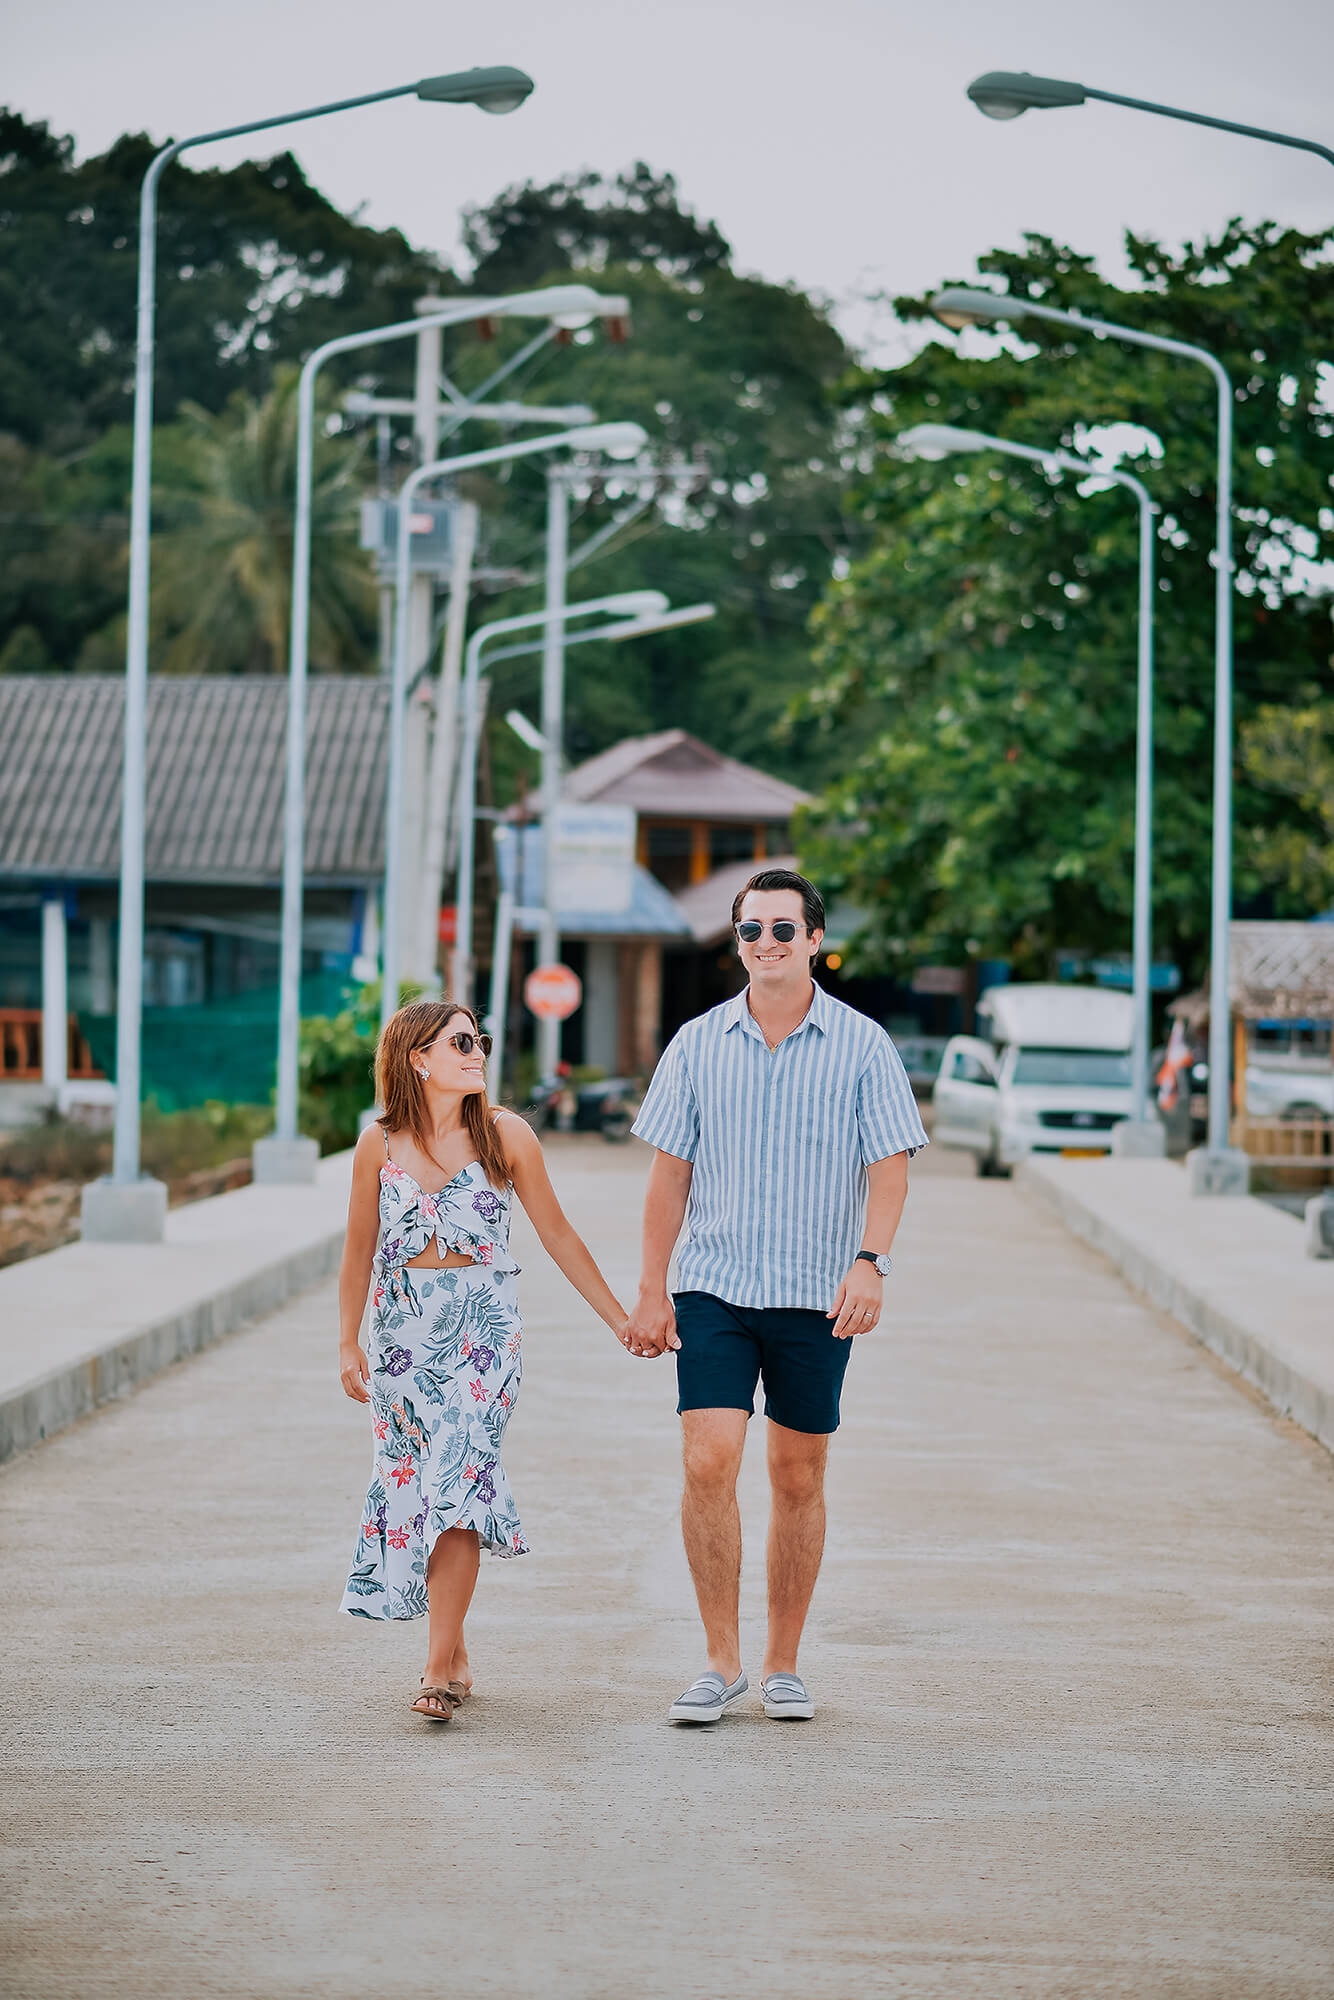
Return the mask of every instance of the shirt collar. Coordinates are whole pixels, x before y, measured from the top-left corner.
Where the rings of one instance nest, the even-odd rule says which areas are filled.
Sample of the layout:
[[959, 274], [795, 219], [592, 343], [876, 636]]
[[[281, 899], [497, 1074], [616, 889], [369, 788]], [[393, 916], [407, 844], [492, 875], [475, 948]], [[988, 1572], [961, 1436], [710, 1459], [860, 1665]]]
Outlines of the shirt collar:
[[[762, 1033], [749, 1007], [747, 986], [726, 1005], [725, 1033], [740, 1025], [744, 1032], [763, 1039]], [[808, 1026], [816, 1028], [823, 1034], [827, 1031], [829, 1015], [829, 999], [817, 983], [813, 982], [812, 999], [806, 1016], [793, 1033], [799, 1033]]]

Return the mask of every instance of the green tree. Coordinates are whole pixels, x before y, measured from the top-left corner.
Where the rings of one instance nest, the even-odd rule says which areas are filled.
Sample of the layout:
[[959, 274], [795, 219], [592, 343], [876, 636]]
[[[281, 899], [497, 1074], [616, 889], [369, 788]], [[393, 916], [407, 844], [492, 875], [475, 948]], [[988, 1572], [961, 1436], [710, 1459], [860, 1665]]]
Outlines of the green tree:
[[[310, 185], [291, 153], [221, 171], [173, 163], [162, 182], [158, 234], [156, 413], [168, 422], [185, 400], [217, 412], [238, 388], [258, 397], [268, 389], [274, 368], [337, 333], [411, 316], [415, 299], [428, 289], [456, 288], [433, 257], [412, 249], [398, 231], [377, 231], [341, 213]], [[159, 144], [142, 134], [122, 137], [104, 154], [77, 162], [72, 141], [12, 112], [0, 111], [0, 315], [6, 330], [0, 353], [0, 430], [64, 455], [129, 418], [133, 376], [139, 187]], [[400, 385], [410, 380], [411, 358], [389, 348], [367, 362]]]
[[680, 206], [674, 177], [640, 162], [612, 179], [588, 170], [539, 186], [530, 181], [504, 190], [485, 206], [475, 205], [464, 210], [464, 247], [473, 266], [473, 284], [480, 294], [505, 292], [539, 284], [554, 271], [600, 271], [623, 266], [633, 270], [648, 268], [683, 280], [730, 264], [730, 247], [714, 222], [704, 223]]
[[[673, 179], [640, 165], [614, 181], [587, 174], [507, 192], [468, 219], [468, 242], [484, 289], [578, 278], [631, 298], [633, 336], [621, 345], [589, 332], [542, 354], [522, 389], [589, 403], [602, 418], [634, 418], [648, 429], [655, 455], [695, 473], [688, 494], [666, 494], [570, 580], [572, 593], [660, 586], [678, 603], [707, 599], [719, 607], [715, 622], [607, 652], [570, 653], [568, 749], [578, 759], [621, 737], [680, 724], [730, 752], [809, 782], [831, 745], [782, 727], [789, 704], [809, 684], [808, 620], [833, 565], [857, 540], [858, 526], [841, 511], [855, 417], [835, 406], [833, 391], [851, 358], [823, 306], [796, 289], [738, 275], [718, 229], [680, 209]], [[541, 556], [543, 477], [540, 468], [516, 466], [504, 481], [474, 488], [489, 507], [487, 556], [493, 567], [520, 572], [525, 582], [494, 607], [498, 613], [534, 608]], [[571, 541], [603, 526], [625, 501], [613, 471], [583, 505]], [[534, 685], [532, 665], [519, 664], [498, 673], [496, 716]], [[518, 756], [499, 724], [492, 744], [502, 785]], [[493, 361], [465, 357], [458, 376], [469, 387]], [[503, 329], [496, 352], [511, 353], [523, 335]]]
[[[165, 524], [154, 546], [154, 617], [161, 667], [170, 672], [273, 672], [285, 670], [290, 616], [297, 417], [297, 371], [284, 369], [270, 393], [259, 403], [239, 391], [217, 416], [188, 403], [181, 410], [175, 480], [158, 494]], [[360, 450], [346, 439], [321, 437], [314, 456], [310, 614], [311, 663], [325, 671], [365, 669], [372, 656], [375, 592], [370, 563], [357, 545], [355, 516]]]
[[[1005, 953], [1027, 974], [1046, 970], [1053, 948], [1125, 946], [1132, 899], [1136, 510], [1114, 490], [1080, 497], [1075, 483], [984, 456], [931, 465], [902, 463], [883, 448], [897, 432], [923, 420], [961, 424], [1036, 445], [1085, 446], [1084, 424], [1137, 426], [1142, 474], [1160, 502], [1155, 863], [1157, 942], [1197, 972], [1207, 930], [1212, 710], [1214, 411], [1212, 382], [1201, 367], [1025, 321], [1021, 340], [930, 341], [905, 368], [855, 381], [880, 444], [854, 504], [872, 538], [870, 550], [828, 592], [815, 620], [817, 685], [801, 712], [809, 724], [859, 730], [865, 748], [807, 823], [804, 853], [871, 914], [861, 962], [888, 965], [940, 954]], [[1042, 237], [979, 261], [1014, 293], [1193, 341], [1218, 353], [1236, 381], [1237, 702], [1243, 725], [1262, 704], [1285, 708], [1294, 688], [1327, 679], [1328, 605], [1310, 566], [1330, 554], [1328, 358], [1334, 350], [1334, 309], [1324, 271], [1330, 238], [1234, 223], [1218, 239], [1172, 255], [1157, 244], [1128, 240], [1139, 291], [1117, 291], [1084, 259]], [[1311, 822], [1296, 794], [1260, 793], [1244, 767], [1238, 791], [1238, 898], [1256, 908], [1292, 908], [1293, 889], [1252, 834], [1278, 811], [1294, 828]], [[922, 301], [900, 300], [905, 317], [925, 317]]]
[[1244, 772], [1272, 809], [1244, 832], [1248, 869], [1275, 885], [1282, 902], [1301, 914], [1324, 910], [1334, 902], [1334, 701], [1317, 698], [1313, 690], [1306, 704], [1287, 708], [1265, 703], [1242, 727], [1241, 755]]

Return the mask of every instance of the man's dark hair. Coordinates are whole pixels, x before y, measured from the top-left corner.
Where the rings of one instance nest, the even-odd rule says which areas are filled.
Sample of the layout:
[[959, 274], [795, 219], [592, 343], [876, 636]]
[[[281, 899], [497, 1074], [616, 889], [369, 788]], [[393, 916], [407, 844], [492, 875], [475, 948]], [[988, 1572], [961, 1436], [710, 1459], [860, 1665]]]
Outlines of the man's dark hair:
[[825, 929], [825, 904], [820, 893], [813, 883], [797, 872], [781, 868], [766, 868], [752, 875], [735, 897], [732, 908], [732, 921], [734, 925], [740, 918], [745, 896], [752, 891], [794, 891], [801, 897], [804, 920], [809, 931]]

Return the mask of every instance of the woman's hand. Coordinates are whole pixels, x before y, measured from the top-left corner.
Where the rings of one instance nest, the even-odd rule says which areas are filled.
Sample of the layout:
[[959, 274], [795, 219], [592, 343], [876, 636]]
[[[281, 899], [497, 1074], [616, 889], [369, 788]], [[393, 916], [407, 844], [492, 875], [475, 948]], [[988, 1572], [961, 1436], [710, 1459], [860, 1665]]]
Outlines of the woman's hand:
[[367, 1404], [371, 1401], [367, 1388], [369, 1380], [369, 1367], [367, 1353], [357, 1342], [350, 1345], [340, 1345], [340, 1377], [345, 1394], [350, 1398], [363, 1404]]

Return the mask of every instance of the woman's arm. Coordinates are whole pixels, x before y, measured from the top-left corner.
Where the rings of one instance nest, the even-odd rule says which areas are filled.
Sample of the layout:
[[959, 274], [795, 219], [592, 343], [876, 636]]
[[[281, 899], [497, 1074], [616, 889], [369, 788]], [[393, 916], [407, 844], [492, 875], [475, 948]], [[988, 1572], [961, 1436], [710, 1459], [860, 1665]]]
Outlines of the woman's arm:
[[572, 1285], [628, 1348], [631, 1344], [623, 1330], [628, 1316], [606, 1283], [595, 1260], [563, 1212], [551, 1184], [539, 1140], [525, 1121], [516, 1115], [502, 1117], [497, 1128], [504, 1147], [515, 1192], [533, 1224], [542, 1245]]
[[684, 1221], [693, 1177], [693, 1164], [661, 1150], [655, 1152], [645, 1195], [640, 1288], [627, 1331], [652, 1355], [679, 1348], [673, 1304], [667, 1290], [670, 1261]]
[[368, 1403], [369, 1364], [365, 1350], [359, 1344], [359, 1334], [369, 1288], [379, 1226], [379, 1164], [385, 1147], [378, 1123], [363, 1131], [355, 1150], [344, 1248], [339, 1275], [339, 1357], [341, 1381], [347, 1396], [362, 1403]]

